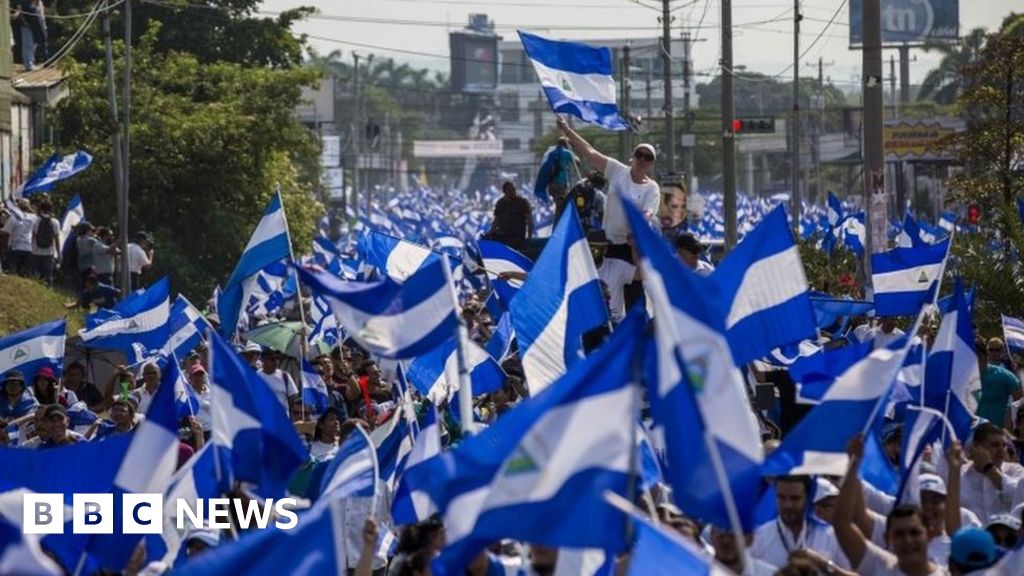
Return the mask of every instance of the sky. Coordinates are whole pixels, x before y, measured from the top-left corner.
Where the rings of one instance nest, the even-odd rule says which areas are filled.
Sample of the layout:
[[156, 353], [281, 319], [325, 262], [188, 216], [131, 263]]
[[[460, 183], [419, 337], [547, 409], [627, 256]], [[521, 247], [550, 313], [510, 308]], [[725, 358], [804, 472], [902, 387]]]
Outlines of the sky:
[[[323, 55], [339, 48], [347, 60], [355, 52], [389, 57], [416, 66], [448, 71], [448, 32], [464, 27], [471, 13], [487, 13], [504, 39], [514, 39], [518, 27], [551, 38], [587, 41], [608, 38], [648, 38], [661, 35], [660, 2], [656, 0], [264, 0], [262, 10], [271, 13], [303, 5], [317, 7], [319, 14], [294, 26], [295, 31], [309, 35], [309, 44]], [[791, 80], [793, 56], [793, 3], [782, 0], [734, 0], [732, 20], [734, 25], [734, 66]], [[804, 19], [801, 25], [801, 76], [814, 75], [819, 58], [823, 60], [825, 76], [840, 87], [852, 87], [859, 83], [862, 52], [849, 49], [849, 8], [844, 0], [805, 0], [800, 4]], [[671, 0], [673, 35], [678, 36], [686, 27], [697, 40], [692, 50], [698, 84], [717, 74], [717, 64], [720, 57], [720, 0]], [[960, 34], [977, 27], [995, 29], [1013, 10], [1024, 11], [1021, 0], [967, 0], [960, 3]], [[911, 83], [916, 85], [937, 62], [938, 56], [916, 49], [911, 50]], [[894, 49], [883, 54], [886, 65]]]

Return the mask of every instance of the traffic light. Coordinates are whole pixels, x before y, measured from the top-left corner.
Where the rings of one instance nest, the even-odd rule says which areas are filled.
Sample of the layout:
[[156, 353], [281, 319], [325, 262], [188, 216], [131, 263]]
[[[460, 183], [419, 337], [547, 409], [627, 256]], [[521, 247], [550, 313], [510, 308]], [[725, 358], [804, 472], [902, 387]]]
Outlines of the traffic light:
[[756, 118], [747, 118], [737, 119], [733, 121], [733, 130], [735, 133], [758, 134], [769, 134], [775, 132], [775, 119], [768, 117], [758, 117]]
[[972, 225], [976, 225], [980, 222], [981, 211], [978, 205], [974, 204], [970, 204], [968, 208], [968, 223]]

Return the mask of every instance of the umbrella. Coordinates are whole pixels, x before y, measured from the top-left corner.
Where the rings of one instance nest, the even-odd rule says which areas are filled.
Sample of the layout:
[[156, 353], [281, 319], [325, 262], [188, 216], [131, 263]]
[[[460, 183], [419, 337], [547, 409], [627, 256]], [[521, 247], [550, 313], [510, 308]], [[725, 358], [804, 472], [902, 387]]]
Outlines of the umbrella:
[[[301, 334], [302, 324], [298, 321], [280, 321], [262, 325], [245, 333], [244, 337], [248, 340], [298, 359], [301, 355]], [[322, 341], [309, 347], [306, 352], [312, 357], [328, 354], [331, 347]]]

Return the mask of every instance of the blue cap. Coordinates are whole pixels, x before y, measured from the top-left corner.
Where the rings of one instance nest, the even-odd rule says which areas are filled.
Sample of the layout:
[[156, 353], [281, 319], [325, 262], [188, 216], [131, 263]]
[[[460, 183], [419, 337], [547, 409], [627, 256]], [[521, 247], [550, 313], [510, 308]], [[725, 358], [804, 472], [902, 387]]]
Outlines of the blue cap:
[[981, 569], [989, 567], [998, 560], [998, 553], [994, 539], [991, 534], [981, 528], [973, 527], [959, 529], [952, 538], [950, 546], [950, 562], [956, 564], [959, 568], [968, 569]]

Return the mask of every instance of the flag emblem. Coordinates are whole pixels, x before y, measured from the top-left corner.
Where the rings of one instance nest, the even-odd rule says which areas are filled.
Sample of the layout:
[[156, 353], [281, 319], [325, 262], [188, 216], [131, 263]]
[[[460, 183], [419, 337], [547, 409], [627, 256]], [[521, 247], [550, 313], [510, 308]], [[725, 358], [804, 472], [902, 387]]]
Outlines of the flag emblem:
[[534, 459], [524, 452], [519, 448], [508, 461], [505, 470], [505, 476], [517, 475], [536, 471], [538, 467]]
[[560, 80], [562, 91], [568, 94], [572, 94], [573, 90], [572, 86], [568, 80], [565, 76], [560, 76]]
[[708, 361], [706, 355], [701, 355], [686, 362], [685, 364], [687, 375], [694, 390], [698, 394], [703, 391], [705, 384], [708, 368]]
[[929, 282], [928, 276], [926, 272], [922, 271], [919, 277], [918, 282], [919, 283], [925, 283]]
[[28, 350], [24, 347], [16, 347], [12, 353], [12, 361], [17, 361], [28, 356]]

